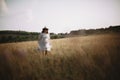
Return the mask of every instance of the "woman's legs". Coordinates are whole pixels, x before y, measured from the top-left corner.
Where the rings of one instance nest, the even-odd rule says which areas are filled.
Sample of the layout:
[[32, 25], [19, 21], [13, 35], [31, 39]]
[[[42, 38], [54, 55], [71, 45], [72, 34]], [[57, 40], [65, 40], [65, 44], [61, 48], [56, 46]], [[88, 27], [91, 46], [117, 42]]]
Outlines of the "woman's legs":
[[51, 54], [49, 53], [51, 52], [47, 50], [43, 50], [39, 52], [42, 54], [45, 55]]
[[49, 55], [50, 53], [50, 51], [45, 50], [45, 55]]
[[48, 53], [47, 49], [46, 51], [45, 49], [45, 55], [49, 54]]

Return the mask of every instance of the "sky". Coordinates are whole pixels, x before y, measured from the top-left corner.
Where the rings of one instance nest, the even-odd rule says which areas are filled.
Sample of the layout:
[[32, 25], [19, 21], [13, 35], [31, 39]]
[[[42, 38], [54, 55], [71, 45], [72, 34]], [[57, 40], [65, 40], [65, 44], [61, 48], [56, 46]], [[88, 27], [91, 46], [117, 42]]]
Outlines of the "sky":
[[41, 32], [42, 28], [46, 26], [47, 27], [49, 28], [49, 32], [59, 33], [64, 32], [68, 32], [72, 30], [85, 29], [90, 29], [103, 28], [108, 27], [112, 25], [120, 25], [120, 0], [0, 0], [0, 30], [20, 30], [36, 32]]

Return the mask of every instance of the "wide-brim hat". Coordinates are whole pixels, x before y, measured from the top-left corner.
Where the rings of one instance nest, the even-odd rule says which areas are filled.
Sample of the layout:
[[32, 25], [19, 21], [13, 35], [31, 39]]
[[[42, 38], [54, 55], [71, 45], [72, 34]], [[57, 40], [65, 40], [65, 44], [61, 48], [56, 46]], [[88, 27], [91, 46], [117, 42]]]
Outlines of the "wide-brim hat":
[[43, 30], [50, 30], [46, 27], [44, 27]]

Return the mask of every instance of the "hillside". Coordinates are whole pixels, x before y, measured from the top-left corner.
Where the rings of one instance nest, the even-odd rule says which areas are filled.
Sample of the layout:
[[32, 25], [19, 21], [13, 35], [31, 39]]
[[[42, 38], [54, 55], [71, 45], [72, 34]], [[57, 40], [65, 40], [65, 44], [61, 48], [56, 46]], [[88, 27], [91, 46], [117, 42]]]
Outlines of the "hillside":
[[109, 33], [107, 34], [112, 33], [120, 33], [120, 26], [119, 25], [117, 26], [111, 26], [107, 28], [103, 28], [95, 29], [87, 29], [89, 30], [82, 29], [78, 30], [74, 30], [70, 32], [70, 35], [86, 35], [99, 34], [104, 34]]

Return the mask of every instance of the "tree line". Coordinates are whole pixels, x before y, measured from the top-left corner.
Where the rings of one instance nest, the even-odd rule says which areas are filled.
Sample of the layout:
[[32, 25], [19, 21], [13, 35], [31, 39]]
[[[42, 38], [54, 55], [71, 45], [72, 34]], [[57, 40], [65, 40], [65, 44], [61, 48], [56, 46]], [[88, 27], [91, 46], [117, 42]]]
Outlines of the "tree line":
[[[19, 31], [12, 31], [7, 30], [3, 31], [0, 31], [0, 43], [4, 43], [17, 42], [27, 41], [31, 41], [38, 40], [38, 36], [41, 34], [38, 32], [33, 32]], [[65, 34], [61, 33], [57, 34], [53, 33], [50, 33], [51, 40], [52, 39], [64, 38]]]
[[[38, 40], [38, 37], [40, 33], [38, 32], [33, 32], [19, 31], [15, 31], [3, 30], [5, 31], [0, 31], [0, 43], [5, 43], [16, 42], [27, 41], [31, 41]], [[60, 33], [56, 34], [54, 33], [50, 33], [51, 40], [52, 39], [56, 39], [68, 37], [71, 37], [75, 35], [75, 36], [78, 35], [85, 35], [83, 36], [88, 35], [97, 34], [112, 33], [120, 33], [120, 26], [109, 26], [108, 28], [104, 28], [94, 29], [87, 29], [89, 30], [83, 29], [70, 31], [70, 33]]]

